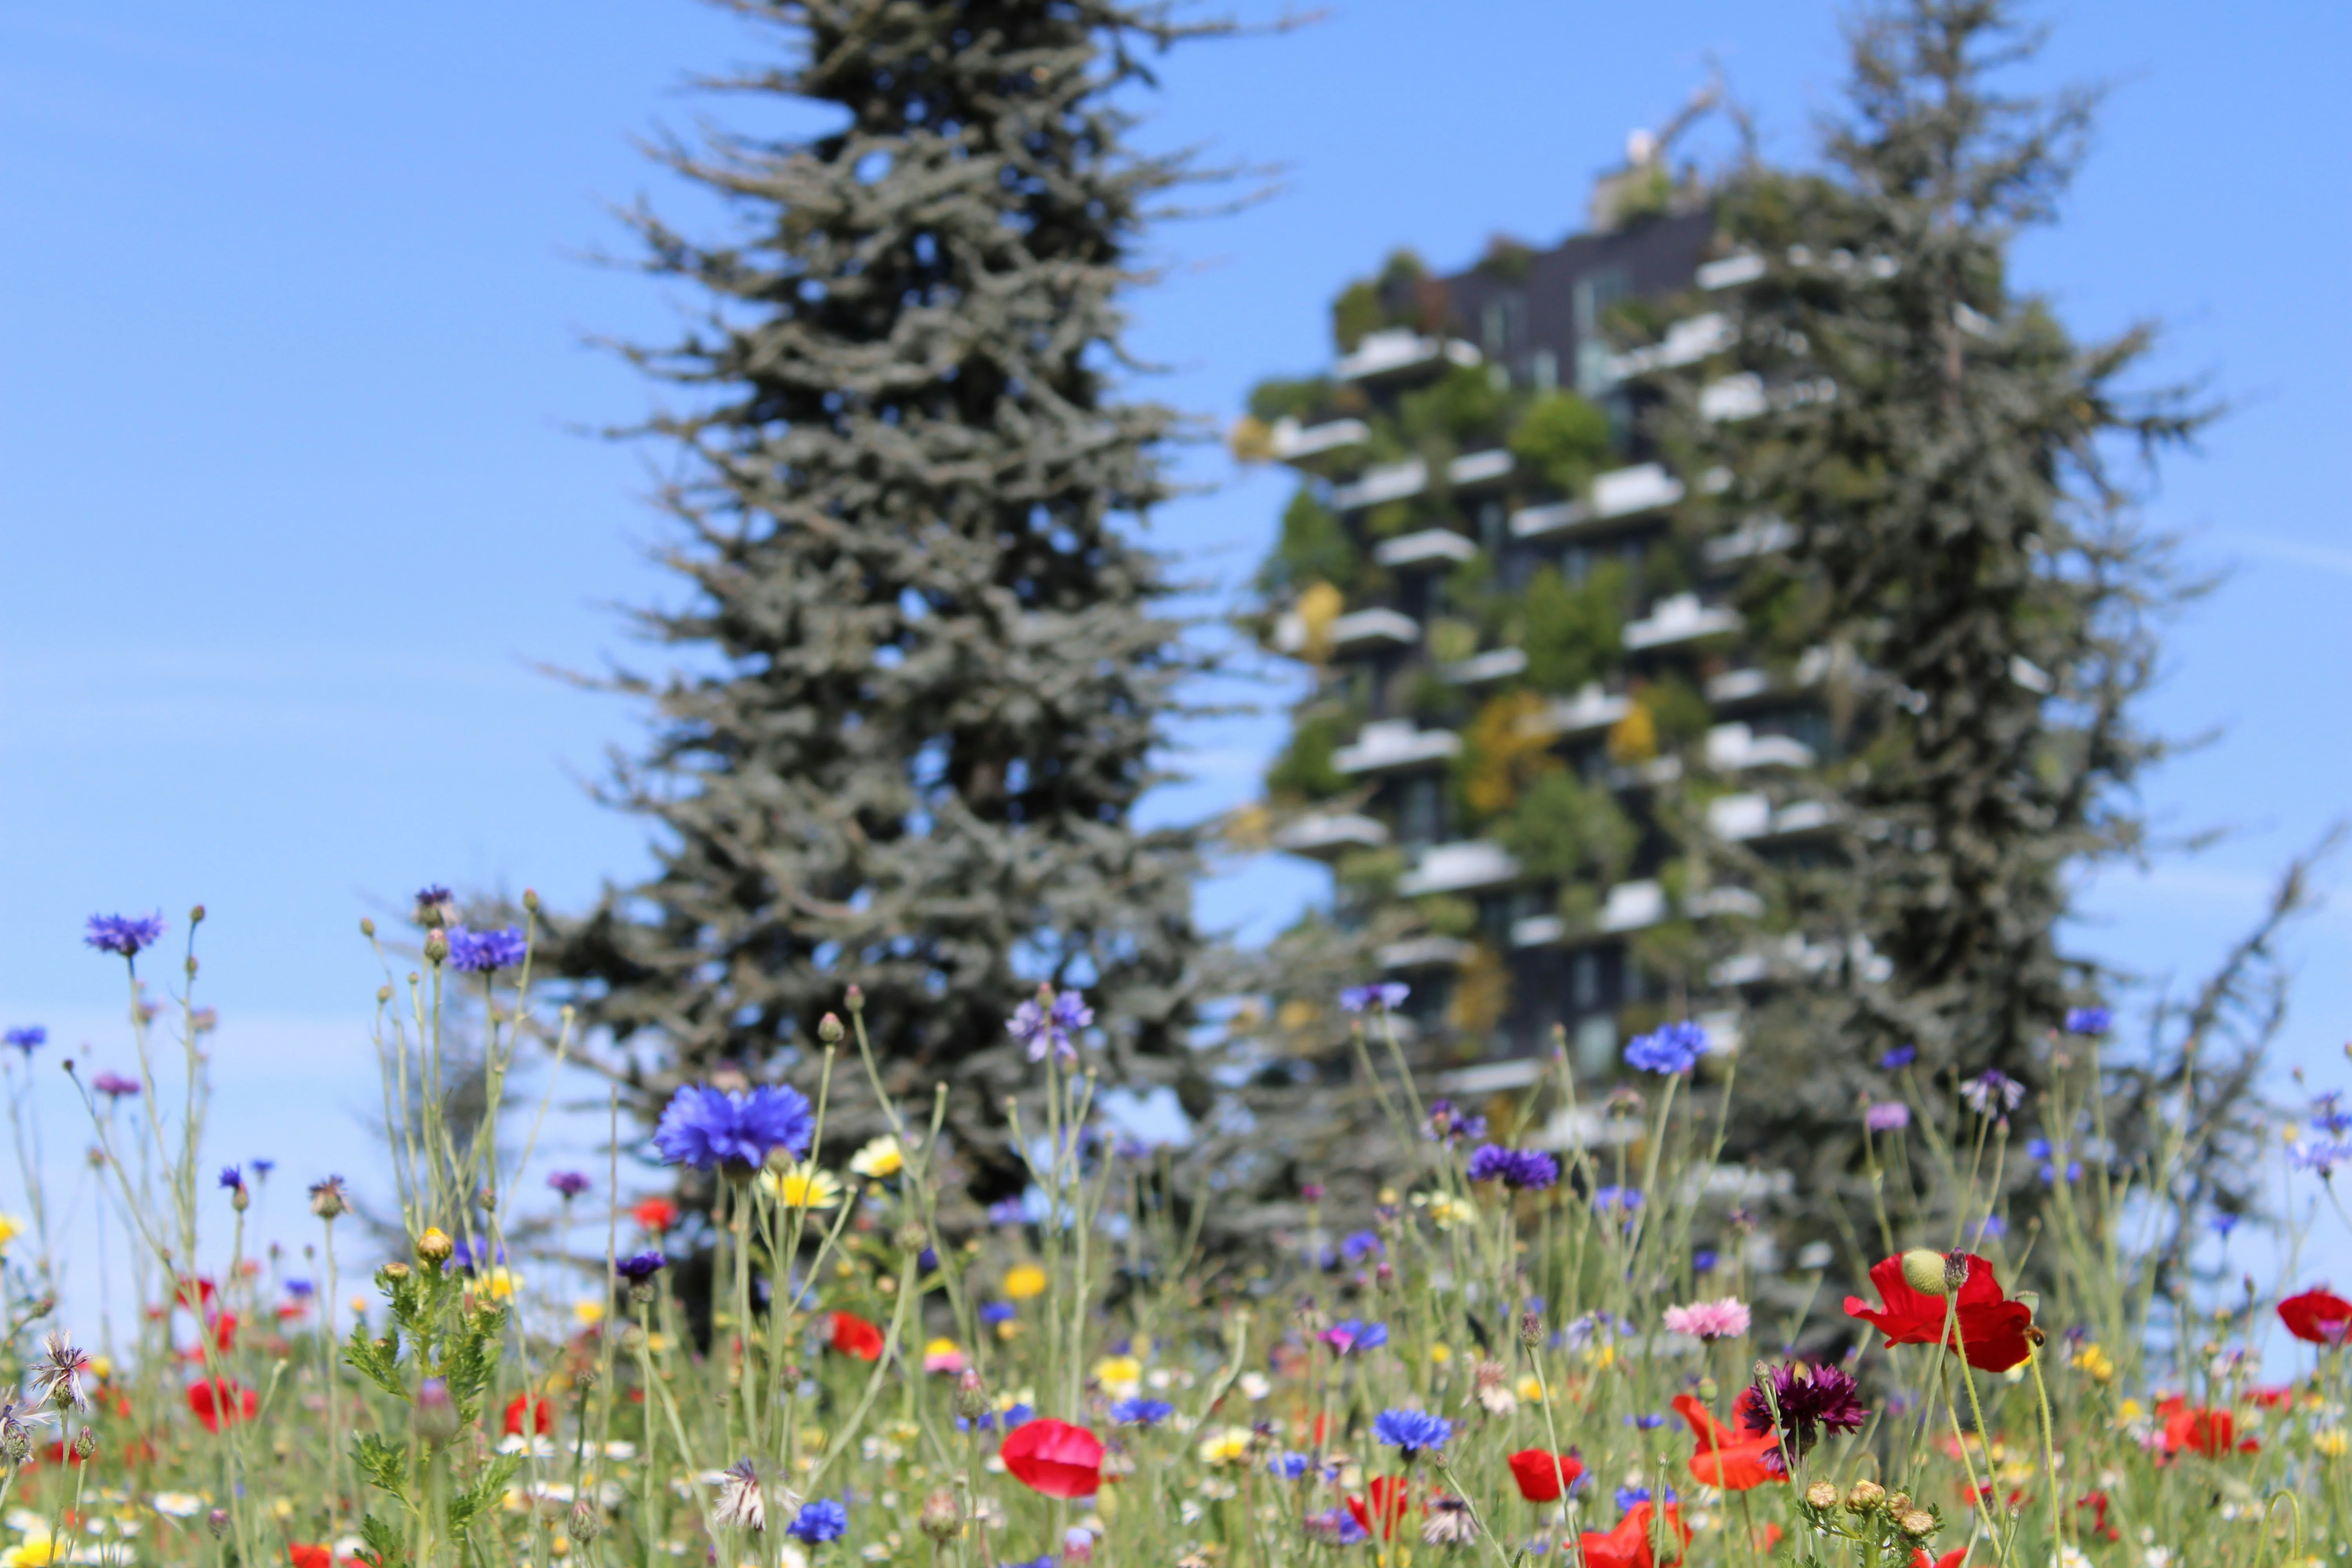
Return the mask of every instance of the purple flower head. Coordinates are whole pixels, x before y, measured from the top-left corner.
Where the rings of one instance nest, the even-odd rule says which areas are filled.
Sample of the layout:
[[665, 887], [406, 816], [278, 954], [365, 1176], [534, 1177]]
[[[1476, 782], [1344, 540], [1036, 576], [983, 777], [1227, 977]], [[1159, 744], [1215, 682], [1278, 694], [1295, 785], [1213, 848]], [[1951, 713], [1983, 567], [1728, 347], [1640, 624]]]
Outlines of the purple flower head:
[[2227, 1211], [2217, 1211], [2209, 1218], [2209, 1224], [2218, 1236], [2226, 1238], [2240, 1222], [2242, 1215]]
[[1369, 1533], [1344, 1507], [1334, 1507], [1323, 1511], [1307, 1515], [1302, 1522], [1305, 1532], [1312, 1540], [1324, 1544], [1340, 1546], [1359, 1545], [1369, 1539]]
[[1410, 995], [1410, 986], [1401, 981], [1347, 987], [1339, 993], [1339, 1005], [1349, 1014], [1360, 1014], [1374, 1009], [1393, 1013]]
[[0, 1038], [8, 1046], [16, 1047], [27, 1055], [46, 1043], [47, 1037], [46, 1028], [38, 1026], [25, 1026], [8, 1029]]
[[314, 1285], [307, 1279], [290, 1278], [284, 1282], [284, 1287], [289, 1296], [298, 1300], [310, 1300], [314, 1294]]
[[1558, 1181], [1559, 1170], [1555, 1158], [1540, 1151], [1515, 1149], [1486, 1143], [1473, 1152], [1467, 1165], [1467, 1175], [1472, 1182], [1498, 1181], [1511, 1190], [1538, 1190], [1550, 1187]]
[[1110, 1419], [1116, 1425], [1150, 1427], [1159, 1426], [1174, 1414], [1174, 1406], [1168, 1402], [1148, 1398], [1129, 1397], [1114, 1401], [1107, 1409]]
[[[1649, 1488], [1635, 1486], [1618, 1488], [1612, 1497], [1620, 1513], [1630, 1511], [1634, 1506], [1653, 1500], [1653, 1493]], [[1678, 1502], [1678, 1496], [1672, 1487], [1667, 1487], [1664, 1491], [1664, 1501], [1670, 1505]]]
[[992, 1224], [1001, 1226], [1021, 1226], [1027, 1222], [1026, 1211], [1022, 1202], [1016, 1198], [1007, 1198], [991, 1204], [986, 1211], [988, 1219]]
[[848, 1521], [845, 1508], [840, 1501], [828, 1499], [814, 1499], [803, 1505], [786, 1529], [786, 1532], [805, 1543], [813, 1545], [838, 1539], [845, 1534]]
[[114, 1100], [128, 1096], [137, 1096], [142, 1091], [139, 1080], [109, 1071], [100, 1071], [92, 1078], [91, 1087], [94, 1091]]
[[1358, 1320], [1349, 1319], [1339, 1321], [1323, 1331], [1319, 1337], [1323, 1342], [1333, 1347], [1338, 1354], [1343, 1356], [1377, 1348], [1389, 1342], [1389, 1331], [1384, 1322], [1364, 1323]]
[[275, 1169], [276, 1162], [271, 1159], [256, 1157], [248, 1163], [257, 1178], [266, 1181]]
[[454, 895], [446, 886], [433, 884], [422, 889], [415, 895], [413, 919], [417, 925], [430, 929], [447, 929], [456, 920], [457, 911]]
[[579, 1172], [561, 1171], [551, 1173], [547, 1180], [547, 1185], [566, 1200], [576, 1198], [589, 1190], [592, 1184], [589, 1177]]
[[1005, 1027], [1024, 1047], [1029, 1061], [1043, 1062], [1050, 1052], [1061, 1064], [1075, 1064], [1078, 1056], [1072, 1034], [1092, 1024], [1095, 1016], [1076, 989], [1056, 993], [1050, 985], [1041, 985], [1035, 998], [1022, 1003]]
[[1961, 1098], [1980, 1116], [2001, 1114], [2015, 1110], [2024, 1097], [2025, 1088], [2021, 1083], [1997, 1069], [1988, 1069], [1982, 1073], [1964, 1081], [1960, 1087]]
[[1013, 1321], [1017, 1315], [1017, 1310], [1012, 1303], [1004, 1301], [989, 1301], [982, 1304], [977, 1310], [977, 1316], [980, 1321], [992, 1326]]
[[1466, 1114], [1447, 1100], [1440, 1099], [1430, 1103], [1423, 1135], [1434, 1142], [1451, 1142], [1481, 1138], [1486, 1134], [1487, 1124], [1486, 1117]]
[[1380, 1258], [1385, 1251], [1385, 1245], [1376, 1232], [1360, 1229], [1344, 1237], [1340, 1242], [1339, 1250], [1341, 1258], [1351, 1266]]
[[240, 1167], [229, 1164], [221, 1170], [217, 1184], [223, 1190], [242, 1191], [245, 1185]]
[[1979, 1238], [2000, 1239], [2005, 1237], [2008, 1231], [2008, 1222], [2001, 1215], [1992, 1215], [1987, 1216], [1981, 1224], [1979, 1232]]
[[1747, 1402], [1741, 1417], [1748, 1431], [1760, 1435], [1777, 1429], [1791, 1456], [1801, 1458], [1808, 1453], [1824, 1431], [1853, 1432], [1859, 1430], [1869, 1414], [1859, 1403], [1858, 1388], [1853, 1378], [1838, 1367], [1791, 1363], [1771, 1369], [1769, 1378], [1757, 1382], [1767, 1398]]
[[666, 1256], [657, 1249], [651, 1249], [615, 1260], [614, 1267], [616, 1274], [635, 1284], [645, 1282], [667, 1265]]
[[528, 942], [520, 928], [477, 931], [457, 926], [446, 931], [450, 966], [466, 973], [484, 973], [521, 965], [528, 952]]
[[1381, 1411], [1373, 1420], [1374, 1441], [1399, 1449], [1402, 1458], [1409, 1461], [1422, 1452], [1442, 1447], [1454, 1432], [1451, 1422], [1424, 1411], [1406, 1408], [1391, 1408]]
[[2288, 1157], [2291, 1163], [2299, 1168], [2313, 1171], [2326, 1178], [2336, 1164], [2352, 1163], [2352, 1145], [2340, 1140], [2318, 1139], [2299, 1142], [2290, 1149]]
[[2104, 1036], [2112, 1029], [2113, 1016], [2111, 1010], [2103, 1006], [2073, 1008], [2066, 1014], [2063, 1026], [2067, 1033], [2086, 1036]]
[[727, 1166], [757, 1171], [774, 1149], [784, 1149], [796, 1160], [805, 1156], [814, 1133], [814, 1119], [806, 1097], [789, 1086], [761, 1086], [730, 1094], [709, 1086], [679, 1087], [658, 1122], [653, 1140], [665, 1163], [708, 1170]]
[[1903, 1101], [1873, 1103], [1866, 1108], [1864, 1118], [1866, 1129], [1875, 1132], [1889, 1132], [1900, 1131], [1907, 1127], [1910, 1121], [1910, 1110]]
[[1026, 1404], [1016, 1404], [1002, 1411], [988, 1411], [971, 1420], [960, 1415], [955, 1417], [955, 1426], [959, 1431], [1002, 1429], [1009, 1432], [1025, 1424], [1035, 1416], [1033, 1407]]
[[87, 921], [85, 943], [94, 949], [131, 958], [143, 949], [153, 945], [161, 939], [165, 923], [159, 912], [146, 917], [127, 917], [120, 915], [92, 915]]
[[1712, 1249], [1702, 1248], [1696, 1251], [1693, 1256], [1692, 1265], [1694, 1275], [1705, 1275], [1712, 1273], [1717, 1268], [1719, 1260], [1717, 1252]]
[[1622, 1419], [1625, 1425], [1642, 1430], [1654, 1430], [1664, 1426], [1666, 1421], [1665, 1415], [1658, 1413], [1627, 1414]]
[[1695, 1023], [1684, 1021], [1667, 1025], [1652, 1034], [1637, 1037], [1628, 1047], [1623, 1058], [1630, 1067], [1664, 1076], [1689, 1071], [1710, 1048], [1706, 1031]]
[[1596, 1212], [1604, 1214], [1622, 1213], [1629, 1217], [1642, 1207], [1643, 1199], [1641, 1190], [1625, 1186], [1607, 1185], [1594, 1191], [1592, 1201]]
[[507, 1256], [502, 1247], [495, 1248], [494, 1252], [478, 1252], [467, 1241], [458, 1240], [455, 1245], [450, 1262], [452, 1267], [462, 1272], [474, 1272], [482, 1263], [488, 1262], [503, 1267], [507, 1262]]
[[2331, 1090], [2320, 1095], [2315, 1100], [2310, 1123], [2314, 1131], [2338, 1137], [2352, 1128], [2352, 1112], [2347, 1112], [2342, 1106], [2342, 1091]]
[[1916, 1045], [1906, 1044], [1889, 1049], [1881, 1056], [1879, 1066], [1884, 1070], [1892, 1072], [1909, 1067], [1917, 1059]]
[[1279, 1479], [1286, 1480], [1297, 1480], [1307, 1474], [1313, 1464], [1307, 1455], [1295, 1451], [1285, 1451], [1272, 1457], [1268, 1462], [1268, 1471]]

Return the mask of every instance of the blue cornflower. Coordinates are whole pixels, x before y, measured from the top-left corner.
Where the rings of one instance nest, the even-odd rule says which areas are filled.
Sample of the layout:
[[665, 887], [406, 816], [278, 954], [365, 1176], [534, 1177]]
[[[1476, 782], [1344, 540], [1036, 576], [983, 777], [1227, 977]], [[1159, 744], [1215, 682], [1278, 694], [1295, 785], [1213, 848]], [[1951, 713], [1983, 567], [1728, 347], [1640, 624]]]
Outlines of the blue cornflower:
[[146, 917], [127, 917], [120, 915], [93, 915], [87, 920], [85, 943], [90, 947], [130, 958], [158, 942], [164, 930], [164, 921], [159, 912]]
[[1335, 1507], [1319, 1512], [1307, 1515], [1302, 1522], [1305, 1532], [1312, 1539], [1328, 1545], [1348, 1546], [1361, 1543], [1369, 1539], [1369, 1531], [1358, 1523], [1345, 1507]]
[[1622, 1212], [1629, 1216], [1643, 1206], [1643, 1197], [1640, 1190], [1628, 1186], [1608, 1185], [1595, 1191], [1592, 1201], [1595, 1210], [1601, 1213]]
[[1389, 1330], [1384, 1322], [1373, 1322], [1368, 1325], [1359, 1320], [1349, 1319], [1338, 1321], [1323, 1331], [1319, 1337], [1326, 1343], [1333, 1346], [1337, 1354], [1343, 1356], [1381, 1347], [1389, 1342]]
[[1997, 1239], [2005, 1237], [2009, 1228], [2007, 1220], [1999, 1215], [1990, 1215], [1981, 1222], [1979, 1233], [1980, 1237]]
[[1981, 1117], [2014, 1110], [2026, 1094], [2024, 1085], [1998, 1069], [1988, 1070], [1966, 1080], [1960, 1086], [1961, 1098]]
[[449, 1264], [457, 1269], [465, 1272], [472, 1272], [487, 1262], [502, 1268], [508, 1261], [503, 1247], [499, 1247], [478, 1253], [468, 1242], [460, 1239], [455, 1245]]
[[2209, 1218], [2209, 1225], [2221, 1237], [2226, 1238], [2240, 1222], [2242, 1215], [2227, 1211], [2217, 1211]]
[[1694, 1274], [1706, 1275], [1713, 1272], [1718, 1265], [1718, 1256], [1715, 1250], [1703, 1248], [1694, 1252], [1692, 1263]]
[[1453, 1426], [1449, 1421], [1423, 1411], [1406, 1408], [1390, 1408], [1379, 1414], [1372, 1424], [1375, 1441], [1398, 1448], [1408, 1462], [1420, 1452], [1441, 1447], [1452, 1435]]
[[2086, 1036], [2103, 1036], [2110, 1031], [2113, 1022], [2112, 1010], [2103, 1006], [2072, 1008], [2065, 1016], [2063, 1027], [2067, 1033]]
[[996, 1201], [990, 1205], [986, 1212], [990, 1223], [1001, 1226], [1011, 1226], [1026, 1224], [1027, 1216], [1024, 1204], [1017, 1197]]
[[[1614, 1500], [1621, 1512], [1628, 1511], [1640, 1503], [1651, 1501], [1653, 1495], [1651, 1489], [1645, 1487], [1622, 1487], [1614, 1492]], [[1670, 1486], [1664, 1489], [1665, 1502], [1670, 1505], [1678, 1501], [1677, 1495]]]
[[1450, 1142], [1483, 1138], [1488, 1124], [1485, 1117], [1466, 1114], [1446, 1099], [1439, 1099], [1430, 1104], [1424, 1128], [1424, 1136], [1433, 1142]]
[[1026, 1404], [1016, 1404], [1003, 1410], [985, 1412], [978, 1417], [971, 1420], [960, 1415], [955, 1417], [955, 1425], [960, 1431], [1002, 1429], [1009, 1433], [1034, 1417], [1034, 1408]]
[[2327, 1139], [2298, 1142], [2289, 1152], [2289, 1162], [2300, 1168], [2315, 1171], [2325, 1178], [2330, 1174], [2335, 1165], [2352, 1163], [2352, 1145], [2339, 1140]]
[[1156, 1426], [1174, 1414], [1174, 1407], [1168, 1402], [1149, 1398], [1129, 1397], [1115, 1401], [1108, 1407], [1108, 1416], [1114, 1424], [1125, 1426]]
[[667, 1163], [683, 1163], [701, 1171], [730, 1164], [757, 1171], [774, 1149], [784, 1149], [796, 1160], [805, 1155], [814, 1133], [814, 1121], [807, 1098], [789, 1086], [759, 1086], [746, 1092], [729, 1093], [706, 1086], [680, 1087], [661, 1117], [653, 1140]]
[[223, 1190], [241, 1191], [245, 1184], [240, 1166], [233, 1165], [222, 1167], [217, 1184]]
[[650, 1249], [635, 1255], [616, 1259], [614, 1266], [615, 1272], [634, 1284], [645, 1282], [667, 1265], [666, 1256], [657, 1249]]
[[2053, 1152], [2053, 1146], [2048, 1139], [2037, 1137], [2029, 1141], [2026, 1146], [2026, 1152], [2029, 1157], [2038, 1161], [2047, 1161]]
[[845, 1533], [848, 1522], [845, 1509], [840, 1501], [828, 1499], [815, 1499], [804, 1503], [786, 1528], [787, 1533], [806, 1543], [814, 1545], [840, 1538]]
[[1624, 1058], [1628, 1066], [1664, 1076], [1692, 1070], [1699, 1058], [1710, 1049], [1706, 1031], [1693, 1022], [1682, 1021], [1667, 1025], [1652, 1034], [1638, 1037], [1627, 1047]]
[[274, 1171], [277, 1163], [271, 1159], [257, 1157], [249, 1162], [250, 1166], [256, 1176], [265, 1181]]
[[1515, 1149], [1487, 1143], [1474, 1151], [1467, 1163], [1467, 1175], [1472, 1182], [1500, 1181], [1505, 1186], [1516, 1190], [1542, 1189], [1553, 1185], [1559, 1178], [1559, 1166], [1553, 1157], [1539, 1151]]
[[1917, 1059], [1916, 1045], [1906, 1044], [1889, 1049], [1882, 1055], [1879, 1065], [1882, 1069], [1892, 1072], [1910, 1066]]
[[1055, 1059], [1066, 1064], [1076, 1063], [1077, 1052], [1070, 1036], [1093, 1022], [1094, 1013], [1084, 1005], [1082, 994], [1075, 990], [1055, 993], [1050, 985], [1040, 985], [1036, 998], [1021, 1003], [1006, 1026], [1008, 1032], [1025, 1047], [1029, 1061], [1041, 1063], [1050, 1051]]
[[528, 943], [520, 928], [478, 931], [457, 926], [446, 931], [450, 965], [464, 973], [483, 973], [520, 965], [528, 954]]
[[1622, 1419], [1625, 1425], [1643, 1430], [1654, 1430], [1664, 1426], [1667, 1418], [1663, 1415], [1653, 1413], [1627, 1414]]
[[2352, 1128], [2352, 1112], [2346, 1111], [2341, 1106], [2342, 1091], [2331, 1090], [2315, 1098], [2310, 1123], [2314, 1130], [2339, 1137]]
[[1399, 981], [1344, 988], [1339, 994], [1339, 1005], [1349, 1014], [1360, 1014], [1376, 1007], [1383, 1011], [1395, 1011], [1410, 995], [1410, 986]]
[[1011, 1302], [998, 1301], [991, 1301], [981, 1304], [977, 1310], [978, 1320], [983, 1323], [993, 1325], [1012, 1321], [1017, 1316], [1017, 1310]]
[[1285, 1480], [1297, 1480], [1307, 1474], [1312, 1464], [1308, 1455], [1294, 1451], [1286, 1451], [1272, 1457], [1268, 1463], [1269, 1472]]
[[288, 1295], [297, 1300], [307, 1300], [314, 1295], [314, 1287], [312, 1282], [305, 1279], [290, 1278], [284, 1281], [284, 1288]]
[[8, 1046], [17, 1047], [27, 1055], [46, 1043], [47, 1037], [46, 1028], [38, 1026], [26, 1026], [8, 1029], [0, 1038]]
[[1385, 1250], [1385, 1245], [1377, 1233], [1370, 1230], [1358, 1230], [1343, 1237], [1339, 1245], [1340, 1255], [1349, 1264], [1353, 1265], [1381, 1257]]

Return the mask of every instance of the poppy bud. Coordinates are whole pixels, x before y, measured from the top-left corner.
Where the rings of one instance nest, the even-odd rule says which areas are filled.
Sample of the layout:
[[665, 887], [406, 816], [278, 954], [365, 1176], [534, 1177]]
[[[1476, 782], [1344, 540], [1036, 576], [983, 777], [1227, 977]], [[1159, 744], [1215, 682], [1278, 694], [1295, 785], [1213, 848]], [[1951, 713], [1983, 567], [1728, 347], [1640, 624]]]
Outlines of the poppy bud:
[[1914, 1289], [1927, 1295], [1941, 1297], [1948, 1293], [1946, 1260], [1942, 1255], [1929, 1248], [1913, 1248], [1903, 1253], [1901, 1262], [1904, 1278]]

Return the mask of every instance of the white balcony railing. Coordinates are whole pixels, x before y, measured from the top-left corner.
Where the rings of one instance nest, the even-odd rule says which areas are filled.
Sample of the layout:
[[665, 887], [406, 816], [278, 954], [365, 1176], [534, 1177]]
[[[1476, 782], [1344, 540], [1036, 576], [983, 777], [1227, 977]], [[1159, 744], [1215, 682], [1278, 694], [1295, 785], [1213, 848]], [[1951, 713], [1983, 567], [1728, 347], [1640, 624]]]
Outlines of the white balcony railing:
[[1353, 482], [1336, 487], [1332, 493], [1333, 505], [1342, 511], [1362, 509], [1417, 495], [1426, 487], [1428, 475], [1425, 462], [1419, 457], [1372, 468]]
[[1420, 636], [1418, 624], [1411, 617], [1391, 609], [1376, 607], [1354, 612], [1338, 617], [1330, 623], [1327, 634], [1334, 651], [1354, 651], [1383, 645], [1403, 647], [1415, 643]]
[[1766, 270], [1766, 263], [1760, 255], [1751, 252], [1742, 252], [1703, 264], [1696, 269], [1695, 279], [1699, 288], [1712, 292], [1754, 280], [1763, 276]]
[[1725, 564], [1784, 549], [1796, 542], [1798, 536], [1796, 529], [1776, 515], [1761, 513], [1747, 517], [1730, 531], [1708, 541], [1703, 550], [1710, 563]]
[[1375, 378], [1442, 363], [1474, 366], [1483, 361], [1478, 350], [1467, 342], [1418, 334], [1408, 329], [1389, 329], [1367, 334], [1353, 352], [1339, 360], [1333, 367], [1334, 379], [1343, 382]]
[[1311, 813], [1295, 819], [1274, 832], [1271, 842], [1276, 849], [1311, 858], [1328, 860], [1353, 850], [1380, 848], [1389, 841], [1389, 828], [1376, 819], [1355, 813]]
[[1737, 422], [1759, 416], [1767, 411], [1769, 404], [1762, 379], [1753, 373], [1742, 373], [1710, 382], [1701, 389], [1697, 409], [1704, 421], [1727, 423]]
[[1376, 563], [1390, 568], [1412, 567], [1434, 563], [1460, 563], [1477, 555], [1477, 545], [1464, 535], [1447, 529], [1428, 529], [1381, 542], [1373, 552]]
[[1623, 719], [1632, 710], [1630, 698], [1607, 693], [1598, 683], [1587, 683], [1571, 698], [1556, 700], [1539, 714], [1532, 715], [1525, 721], [1530, 733], [1561, 738], [1606, 729]]
[[1523, 673], [1528, 663], [1524, 648], [1504, 647], [1486, 651], [1440, 668], [1440, 678], [1448, 684], [1468, 686], [1510, 678]]
[[1376, 960], [1384, 970], [1393, 972], [1458, 966], [1472, 954], [1472, 943], [1457, 939], [1433, 935], [1409, 939], [1384, 945], [1376, 951]]
[[1609, 889], [1595, 923], [1604, 932], [1622, 932], [1641, 929], [1664, 921], [1668, 915], [1668, 902], [1663, 886], [1656, 880], [1646, 879], [1617, 884]]
[[1277, 461], [1298, 462], [1360, 447], [1370, 440], [1370, 427], [1361, 420], [1346, 418], [1304, 426], [1295, 417], [1286, 417], [1276, 420], [1271, 431], [1271, 450]]
[[1461, 738], [1449, 730], [1419, 731], [1411, 720], [1374, 721], [1365, 724], [1354, 742], [1333, 752], [1333, 765], [1341, 773], [1350, 774], [1371, 773], [1448, 760], [1460, 753]]
[[1419, 862], [1397, 882], [1396, 890], [1402, 896], [1412, 897], [1433, 893], [1464, 891], [1508, 884], [1518, 877], [1520, 867], [1499, 843], [1474, 840], [1434, 846], [1424, 851]]
[[1663, 342], [1611, 357], [1609, 369], [1612, 377], [1619, 380], [1690, 364], [1736, 344], [1739, 331], [1731, 318], [1721, 312], [1712, 311], [1672, 322]]
[[1515, 465], [1513, 455], [1507, 449], [1493, 449], [1462, 455], [1448, 462], [1447, 476], [1450, 483], [1457, 487], [1468, 487], [1508, 477]]
[[1746, 722], [1717, 725], [1709, 731], [1706, 740], [1706, 759], [1709, 766], [1721, 773], [1767, 767], [1807, 768], [1816, 761], [1813, 750], [1792, 738], [1780, 735], [1756, 735]]
[[1601, 474], [1594, 479], [1589, 498], [1522, 510], [1512, 516], [1510, 525], [1514, 536], [1524, 539], [1559, 532], [1672, 506], [1684, 498], [1685, 487], [1659, 464], [1644, 463]]
[[1738, 630], [1743, 622], [1738, 612], [1725, 606], [1706, 606], [1696, 594], [1673, 595], [1654, 604], [1648, 617], [1626, 625], [1622, 643], [1631, 651], [1705, 638]]

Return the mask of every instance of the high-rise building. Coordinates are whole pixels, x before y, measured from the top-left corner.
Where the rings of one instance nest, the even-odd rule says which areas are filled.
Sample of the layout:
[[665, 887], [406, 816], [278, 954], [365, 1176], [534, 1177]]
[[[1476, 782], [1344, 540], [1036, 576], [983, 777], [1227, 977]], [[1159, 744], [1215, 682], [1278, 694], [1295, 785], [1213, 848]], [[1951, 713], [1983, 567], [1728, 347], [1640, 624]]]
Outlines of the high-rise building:
[[1706, 371], [1737, 334], [1729, 298], [1759, 265], [1723, 247], [1704, 194], [1640, 152], [1597, 192], [1597, 226], [1543, 250], [1498, 240], [1474, 268], [1437, 276], [1403, 253], [1334, 304], [1335, 360], [1322, 375], [1260, 384], [1236, 449], [1288, 465], [1302, 479], [1261, 581], [1265, 642], [1317, 672], [1268, 784], [1275, 847], [1334, 867], [1339, 919], [1374, 944], [1379, 966], [1414, 987], [1407, 1008], [1444, 1062], [1489, 1062], [1465, 1080], [1498, 1089], [1527, 1074], [1557, 1025], [1587, 1073], [1613, 1070], [1624, 1039], [1671, 1016], [1701, 1015], [1722, 1046], [1735, 1043], [1741, 963], [1709, 954], [1698, 927], [1717, 915], [1752, 913], [1755, 898], [1662, 820], [1664, 793], [1722, 840], [1799, 845], [1815, 822], [1772, 790], [1774, 771], [1811, 767], [1828, 741], [1812, 668], [1773, 668], [1745, 644], [1734, 595], [1743, 563], [1783, 535], [1768, 518], [1723, 528], [1656, 446], [1661, 378], [1685, 376], [1706, 418], [1738, 418], [1762, 406], [1759, 384]]

